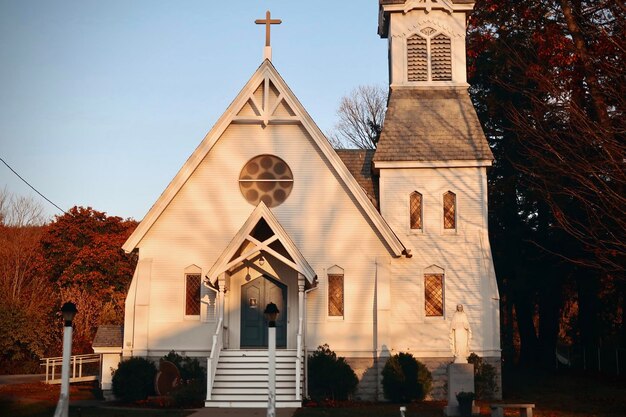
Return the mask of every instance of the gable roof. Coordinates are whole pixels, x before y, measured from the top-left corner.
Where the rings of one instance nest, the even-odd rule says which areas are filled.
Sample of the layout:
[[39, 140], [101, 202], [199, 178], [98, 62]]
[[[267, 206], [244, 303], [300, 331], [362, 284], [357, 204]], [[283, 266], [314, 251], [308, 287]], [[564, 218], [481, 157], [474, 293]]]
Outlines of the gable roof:
[[414, 161], [419, 162], [448, 161], [487, 161], [491, 162], [493, 157], [466, 88], [465, 87], [442, 89], [392, 88], [391, 91], [383, 128], [374, 158], [374, 162]]
[[[320, 151], [327, 159], [339, 178], [345, 185], [357, 203], [394, 256], [401, 256], [406, 249], [370, 201], [367, 196], [333, 149], [326, 138], [269, 60], [265, 59], [247, 83], [189, 158], [122, 247], [127, 252], [134, 250], [215, 144], [231, 123], [250, 123], [263, 125], [291, 123], [301, 124], [309, 134]], [[262, 86], [266, 94], [256, 94]], [[273, 104], [269, 102], [270, 93], [274, 94]]]
[[[312, 284], [315, 282], [316, 274], [282, 226], [267, 206], [261, 201], [208, 272], [207, 276], [210, 282], [215, 282], [219, 274], [238, 265], [246, 259], [253, 257], [263, 251], [271, 255], [300, 273]], [[273, 234], [262, 240], [254, 237], [254, 230], [262, 219], [266, 222]], [[287, 254], [281, 253], [274, 244], [277, 240]], [[251, 244], [252, 248], [246, 247], [240, 254], [238, 250], [247, 243]]]
[[374, 149], [336, 149], [337, 153], [357, 182], [365, 192], [368, 197], [374, 206], [378, 209], [379, 185], [378, 176], [374, 176], [373, 171], [372, 161], [375, 151]]

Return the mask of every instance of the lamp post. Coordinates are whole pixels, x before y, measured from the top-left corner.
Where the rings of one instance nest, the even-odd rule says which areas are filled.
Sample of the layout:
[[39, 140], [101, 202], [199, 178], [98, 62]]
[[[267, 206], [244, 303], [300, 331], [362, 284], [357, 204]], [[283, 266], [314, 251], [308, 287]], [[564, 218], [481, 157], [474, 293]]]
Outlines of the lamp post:
[[268, 393], [268, 398], [267, 417], [275, 417], [276, 415], [275, 407], [276, 395], [276, 319], [279, 313], [277, 306], [271, 302], [265, 307], [264, 314], [268, 322]]
[[55, 412], [54, 417], [68, 417], [69, 401], [69, 375], [70, 361], [72, 342], [72, 322], [77, 312], [77, 309], [75, 304], [71, 302], [67, 302], [62, 306], [61, 311], [64, 322], [63, 351], [61, 386], [60, 397]]

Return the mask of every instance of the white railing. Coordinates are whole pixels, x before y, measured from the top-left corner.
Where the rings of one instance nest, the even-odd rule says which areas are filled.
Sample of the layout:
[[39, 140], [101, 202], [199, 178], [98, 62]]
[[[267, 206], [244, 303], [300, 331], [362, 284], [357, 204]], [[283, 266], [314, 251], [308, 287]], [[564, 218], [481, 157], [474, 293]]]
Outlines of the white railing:
[[222, 335], [223, 323], [223, 317], [220, 317], [217, 326], [216, 330], [213, 336], [210, 356], [207, 360], [207, 394], [206, 400], [209, 401], [211, 400], [211, 394], [216, 372], [217, 367], [221, 350], [223, 346], [223, 339]]
[[302, 399], [301, 391], [302, 375], [302, 368], [303, 348], [302, 344], [303, 324], [303, 320], [301, 317], [299, 320], [297, 339], [297, 346], [295, 364], [296, 362], [296, 374], [295, 399], [298, 401]]
[[[77, 355], [71, 356], [70, 363], [71, 368], [70, 377], [70, 382], [78, 382], [98, 380], [101, 358], [101, 354], [88, 354], [86, 355]], [[40, 365], [46, 367], [45, 372], [45, 383], [50, 384], [57, 384], [61, 383], [61, 377], [62, 357], [42, 358]]]

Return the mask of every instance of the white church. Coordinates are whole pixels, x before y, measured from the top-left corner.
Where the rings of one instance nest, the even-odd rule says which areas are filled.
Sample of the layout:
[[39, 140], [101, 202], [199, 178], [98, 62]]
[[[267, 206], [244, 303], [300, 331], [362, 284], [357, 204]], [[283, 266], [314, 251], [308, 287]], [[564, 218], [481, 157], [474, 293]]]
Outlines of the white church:
[[262, 313], [267, 303], [274, 302], [280, 311], [277, 322], [277, 407], [299, 406], [307, 394], [306, 356], [324, 343], [347, 360], [360, 378], [356, 398], [383, 400], [380, 373], [388, 356], [408, 351], [430, 368], [436, 383], [431, 397], [443, 399], [447, 365], [454, 360], [450, 344], [450, 322], [458, 303], [463, 305], [473, 331], [469, 349], [500, 369], [499, 298], [488, 234], [486, 170], [494, 160], [467, 91], [465, 38], [466, 23], [475, 3], [471, 0], [379, 0], [378, 33], [389, 44], [389, 97], [384, 127], [376, 150], [334, 150], [271, 61], [271, 47], [267, 45], [262, 63], [170, 183], [122, 248], [128, 252], [137, 251], [139, 260], [126, 301], [122, 346], [95, 348], [127, 357], [139, 356], [157, 359], [171, 351], [200, 358], [208, 370], [206, 407], [251, 407], [267, 405], [267, 324]]

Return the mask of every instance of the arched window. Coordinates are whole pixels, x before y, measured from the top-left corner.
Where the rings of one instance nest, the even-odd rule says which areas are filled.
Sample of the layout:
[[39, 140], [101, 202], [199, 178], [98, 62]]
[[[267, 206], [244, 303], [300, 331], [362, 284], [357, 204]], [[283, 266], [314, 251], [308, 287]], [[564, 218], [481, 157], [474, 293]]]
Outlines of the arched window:
[[454, 192], [448, 191], [443, 196], [443, 217], [444, 229], [456, 229], [456, 196]]
[[427, 27], [420, 30], [420, 34], [414, 34], [407, 38], [407, 81], [412, 82], [437, 81], [452, 81], [451, 38], [442, 33], [438, 33], [434, 28]]
[[428, 317], [442, 317], [444, 314], [444, 270], [436, 265], [432, 265], [424, 270], [425, 311], [425, 315]]
[[416, 191], [410, 194], [410, 228], [419, 230], [423, 228], [422, 221], [422, 212], [423, 208], [422, 204], [422, 196], [423, 195]]

